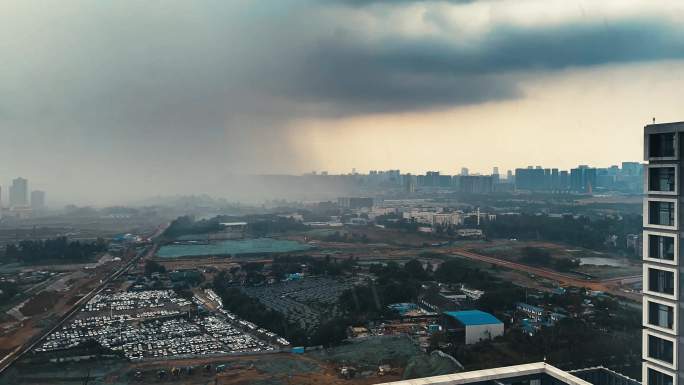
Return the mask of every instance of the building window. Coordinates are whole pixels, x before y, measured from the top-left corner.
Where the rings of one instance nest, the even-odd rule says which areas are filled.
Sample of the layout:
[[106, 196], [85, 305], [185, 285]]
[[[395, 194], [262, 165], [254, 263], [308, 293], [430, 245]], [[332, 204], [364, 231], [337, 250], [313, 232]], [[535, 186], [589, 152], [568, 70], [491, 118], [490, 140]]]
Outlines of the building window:
[[661, 270], [653, 268], [648, 268], [648, 287], [649, 291], [653, 292], [657, 292], [670, 295], [674, 295], [674, 274], [673, 272]]
[[648, 381], [647, 385], [673, 385], [673, 380], [672, 376], [670, 376], [654, 369], [648, 367]]
[[674, 219], [675, 215], [674, 202], [660, 201], [649, 201], [649, 207], [648, 205], [649, 213], [649, 224], [653, 225], [674, 226]]
[[663, 339], [652, 335], [648, 335], [648, 356], [655, 359], [670, 363], [673, 363], [673, 342], [668, 340]]
[[675, 192], [675, 167], [654, 167], [648, 170], [649, 178], [649, 182], [648, 191]]
[[648, 237], [648, 244], [649, 250], [648, 258], [663, 259], [672, 261], [674, 258], [674, 253], [675, 249], [674, 245], [675, 241], [674, 237], [670, 236], [666, 236], [649, 234]]
[[649, 324], [660, 327], [669, 329], [673, 329], [674, 317], [674, 311], [673, 307], [662, 304], [648, 301], [648, 320]]
[[661, 134], [651, 134], [649, 140], [649, 157], [654, 158], [671, 157], [675, 157], [675, 133], [663, 133]]

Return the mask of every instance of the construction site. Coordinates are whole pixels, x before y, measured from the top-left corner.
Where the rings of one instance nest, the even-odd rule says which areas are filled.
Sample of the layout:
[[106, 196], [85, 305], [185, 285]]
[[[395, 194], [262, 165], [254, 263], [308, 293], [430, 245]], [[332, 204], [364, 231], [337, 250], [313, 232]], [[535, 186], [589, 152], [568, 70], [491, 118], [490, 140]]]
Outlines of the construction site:
[[285, 385], [290, 384], [356, 384], [363, 385], [402, 379], [407, 376], [420, 377], [458, 371], [458, 363], [447, 357], [436, 354], [424, 355], [408, 337], [396, 336], [355, 341], [335, 348], [312, 350], [300, 354], [287, 352], [252, 355], [248, 354], [229, 357], [211, 357], [187, 359], [173, 359], [133, 362], [105, 355], [98, 356], [96, 360], [91, 359], [21, 363], [13, 368], [0, 379], [0, 384], [53, 384], [62, 385], [83, 383], [121, 385], [149, 383], [208, 384], [242, 385], [253, 384]]

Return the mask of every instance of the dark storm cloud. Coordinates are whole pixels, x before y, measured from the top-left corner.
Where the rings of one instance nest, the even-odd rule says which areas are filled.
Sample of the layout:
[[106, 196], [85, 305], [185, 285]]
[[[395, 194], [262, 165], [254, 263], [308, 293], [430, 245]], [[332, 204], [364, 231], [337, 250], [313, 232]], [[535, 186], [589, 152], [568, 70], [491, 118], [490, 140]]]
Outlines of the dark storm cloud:
[[383, 4], [396, 5], [400, 4], [423, 3], [429, 3], [427, 2], [438, 3], [465, 4], [477, 2], [483, 0], [329, 0], [329, 2], [346, 4], [356, 6], [363, 6], [379, 4]]
[[[529, 26], [512, 23], [492, 22], [480, 31], [463, 33], [433, 5], [450, 6], [463, 1], [420, 2], [427, 10], [414, 16], [429, 27], [429, 33], [405, 33], [400, 23], [382, 23], [386, 13], [410, 5], [411, 1], [313, 0], [157, 2], [99, 1], [36, 3], [20, 0], [0, 3], [0, 124], [4, 133], [0, 146], [0, 164], [6, 165], [21, 157], [34, 159], [36, 165], [54, 162], [84, 175], [121, 174], [145, 183], [136, 185], [135, 191], [158, 193], [160, 189], [178, 189], [172, 178], [195, 192], [219, 182], [226, 172], [281, 172], [311, 168], [303, 154], [292, 149], [291, 143], [299, 138], [290, 123], [304, 117], [352, 116], [369, 113], [425, 110], [522, 97], [518, 85], [531, 74], [573, 67], [681, 58], [684, 54], [683, 26], [662, 19], [633, 17], [595, 18]], [[4, 180], [22, 173], [29, 177], [68, 180], [71, 172], [53, 175], [44, 167], [15, 162], [12, 170], [0, 169]], [[124, 191], [117, 183], [102, 189], [114, 194]], [[359, 7], [372, 2], [379, 7]], [[74, 183], [73, 189], [85, 188]]]
[[[132, 131], [144, 136], [157, 134], [155, 126], [164, 126], [167, 134], [186, 132], [189, 125], [200, 130], [236, 121], [269, 125], [306, 114], [350, 114], [461, 105], [518, 97], [518, 74], [604, 64], [680, 58], [684, 55], [683, 27], [654, 19], [591, 20], [565, 24], [528, 27], [496, 24], [479, 34], [462, 34], [451, 31], [449, 21], [430, 11], [418, 16], [440, 32], [417, 37], [389, 31], [380, 37], [369, 38], [363, 28], [335, 17], [335, 12], [319, 13], [328, 4], [298, 0], [284, 0], [278, 4], [241, 3], [243, 7], [220, 2], [198, 3], [173, 3], [161, 12], [155, 6], [91, 5], [71, 15], [76, 20], [61, 20], [53, 27], [60, 28], [56, 37], [41, 36], [46, 50], [43, 56], [31, 52], [27, 69], [19, 59], [6, 73], [8, 82], [15, 87], [4, 93], [6, 100], [0, 99], [0, 109], [4, 114], [69, 120], [73, 119], [118, 127], [123, 136]], [[409, 1], [385, 2], [387, 7], [396, 8]]]
[[294, 83], [293, 94], [304, 99], [327, 101], [342, 108], [364, 112], [415, 109], [477, 103], [519, 96], [517, 86], [520, 75], [536, 71], [551, 71], [565, 68], [684, 58], [684, 39], [679, 27], [655, 20], [628, 20], [611, 24], [598, 23], [565, 25], [540, 28], [525, 28], [510, 26], [500, 26], [479, 37], [477, 45], [459, 46], [458, 37], [447, 36], [423, 39], [384, 39], [370, 44], [358, 43], [345, 38], [332, 38], [321, 40], [308, 55]]

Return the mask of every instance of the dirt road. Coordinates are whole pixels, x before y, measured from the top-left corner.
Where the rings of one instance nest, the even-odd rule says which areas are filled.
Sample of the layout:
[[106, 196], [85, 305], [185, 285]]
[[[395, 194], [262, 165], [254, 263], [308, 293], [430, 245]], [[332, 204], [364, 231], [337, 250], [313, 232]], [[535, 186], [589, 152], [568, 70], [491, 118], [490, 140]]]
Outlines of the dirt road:
[[460, 248], [443, 249], [462, 257], [482, 262], [490, 263], [496, 265], [523, 272], [555, 281], [564, 286], [573, 286], [586, 288], [597, 291], [602, 291], [610, 293], [614, 295], [637, 301], [641, 301], [641, 295], [636, 293], [625, 292], [619, 288], [620, 284], [624, 281], [633, 281], [641, 276], [618, 277], [602, 280], [590, 280], [544, 268], [536, 267], [497, 258], [476, 253]]

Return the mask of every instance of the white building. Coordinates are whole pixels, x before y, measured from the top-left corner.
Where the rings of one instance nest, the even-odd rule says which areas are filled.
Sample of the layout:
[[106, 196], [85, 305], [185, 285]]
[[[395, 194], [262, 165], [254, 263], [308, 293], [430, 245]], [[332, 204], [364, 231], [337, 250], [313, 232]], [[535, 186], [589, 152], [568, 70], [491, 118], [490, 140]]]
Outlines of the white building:
[[454, 212], [450, 213], [437, 213], [433, 215], [433, 219], [432, 224], [433, 226], [437, 225], [444, 226], [457, 226], [463, 224], [463, 217], [462, 213]]
[[457, 235], [461, 237], [479, 237], [483, 236], [483, 231], [479, 229], [461, 229], [457, 230]]
[[503, 335], [504, 331], [504, 326], [503, 322], [499, 320], [491, 314], [478, 310], [466, 310], [464, 311], [451, 311], [445, 312], [447, 331], [463, 328], [465, 332], [465, 344], [473, 344], [483, 340], [491, 339]]
[[381, 216], [388, 215], [392, 215], [397, 213], [397, 209], [393, 207], [373, 207], [372, 209], [368, 211], [368, 216], [370, 220], [374, 220], [376, 217]]
[[425, 224], [433, 226], [448, 226], [452, 225], [455, 226], [463, 224], [464, 217], [462, 212], [455, 212], [447, 213], [428, 211], [412, 211], [402, 213], [403, 218], [407, 220], [412, 220], [420, 224]]

